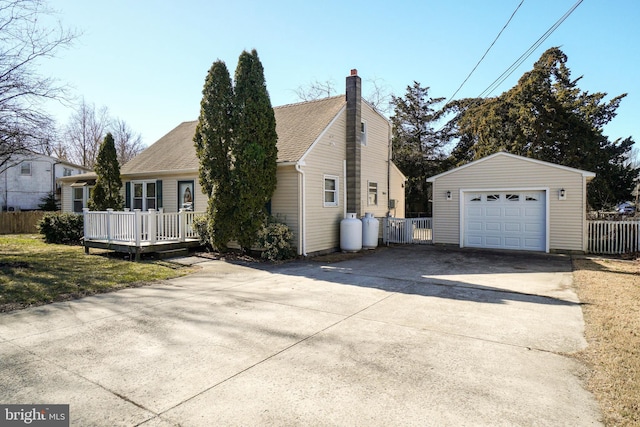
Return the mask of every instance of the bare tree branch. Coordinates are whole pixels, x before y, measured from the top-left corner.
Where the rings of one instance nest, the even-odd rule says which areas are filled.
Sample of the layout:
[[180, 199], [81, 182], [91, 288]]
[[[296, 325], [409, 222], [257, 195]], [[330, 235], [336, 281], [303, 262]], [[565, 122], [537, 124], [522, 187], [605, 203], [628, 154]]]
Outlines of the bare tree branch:
[[118, 161], [121, 166], [125, 164], [139, 153], [145, 148], [142, 142], [142, 138], [140, 134], [135, 133], [123, 119], [117, 118], [112, 123], [112, 133], [114, 140]]
[[54, 133], [53, 121], [42, 105], [44, 101], [52, 99], [66, 99], [66, 87], [59, 84], [50, 77], [40, 75], [36, 70], [40, 60], [53, 57], [59, 49], [69, 47], [77, 37], [76, 33], [64, 29], [59, 23], [54, 28], [43, 23], [45, 17], [54, 15], [53, 11], [47, 8], [43, 0], [0, 0], [0, 166], [8, 162], [14, 155], [32, 151], [46, 152], [50, 149]]
[[332, 96], [337, 94], [335, 87], [335, 82], [332, 80], [321, 81], [315, 80], [306, 85], [299, 86], [297, 89], [293, 90], [300, 101], [309, 101]]

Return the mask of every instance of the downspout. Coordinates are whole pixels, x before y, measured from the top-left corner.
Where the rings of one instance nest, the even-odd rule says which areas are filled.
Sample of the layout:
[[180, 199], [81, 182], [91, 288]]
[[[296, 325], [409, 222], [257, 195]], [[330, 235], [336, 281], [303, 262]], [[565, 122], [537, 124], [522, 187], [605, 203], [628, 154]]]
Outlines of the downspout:
[[345, 159], [343, 162], [343, 218], [347, 218], [347, 162]]
[[388, 148], [387, 171], [387, 217], [391, 217], [391, 210], [390, 206], [391, 196], [390, 188], [391, 188], [390, 182], [391, 170], [392, 148], [392, 128], [389, 124], [388, 133]]
[[301, 179], [301, 183], [299, 195], [300, 195], [299, 212], [300, 223], [298, 227], [299, 228], [298, 239], [298, 254], [307, 257], [306, 248], [306, 222], [305, 189], [306, 183], [305, 178], [305, 174], [301, 167], [302, 166], [300, 162], [296, 162], [295, 167], [296, 171], [300, 174]]

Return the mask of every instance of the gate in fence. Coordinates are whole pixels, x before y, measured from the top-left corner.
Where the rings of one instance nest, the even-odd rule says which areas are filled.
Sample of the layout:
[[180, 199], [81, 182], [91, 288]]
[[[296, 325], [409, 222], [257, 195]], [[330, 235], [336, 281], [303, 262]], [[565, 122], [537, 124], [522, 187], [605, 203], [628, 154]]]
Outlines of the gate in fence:
[[383, 243], [418, 244], [433, 244], [432, 222], [432, 218], [400, 218], [386, 217], [383, 221]]

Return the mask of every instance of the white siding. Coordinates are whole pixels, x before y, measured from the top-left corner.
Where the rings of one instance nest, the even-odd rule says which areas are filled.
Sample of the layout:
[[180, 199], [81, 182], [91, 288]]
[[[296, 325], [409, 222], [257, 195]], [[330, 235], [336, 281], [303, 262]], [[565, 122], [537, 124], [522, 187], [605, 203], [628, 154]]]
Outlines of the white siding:
[[[512, 157], [497, 156], [437, 178], [433, 184], [433, 234], [435, 243], [453, 244], [458, 245], [460, 241], [460, 190], [509, 189], [539, 188], [549, 190], [549, 250], [571, 250], [584, 251], [585, 195], [583, 183], [584, 178], [580, 173]], [[566, 192], [566, 200], [558, 200], [558, 192], [563, 187]], [[451, 190], [451, 200], [446, 200], [446, 192]]]
[[[306, 253], [310, 253], [332, 249], [339, 247], [339, 225], [344, 213], [344, 189], [345, 179], [343, 171], [346, 154], [346, 112], [342, 111], [338, 117], [304, 159], [305, 164], [302, 168], [305, 174], [305, 187], [304, 192], [306, 212], [305, 216], [306, 246]], [[339, 178], [338, 186], [339, 190], [337, 207], [324, 207], [324, 175], [333, 175]]]
[[[387, 120], [374, 111], [370, 106], [363, 102], [362, 105], [362, 120], [367, 122], [367, 138], [366, 145], [362, 145], [361, 150], [361, 204], [363, 211], [359, 213], [361, 217], [366, 213], [372, 213], [377, 217], [385, 217], [388, 211], [389, 191], [388, 179], [389, 173], [389, 141], [390, 125]], [[368, 182], [373, 182], [377, 183], [378, 191], [378, 198], [376, 206], [368, 204]]]
[[391, 163], [390, 180], [391, 183], [390, 198], [395, 200], [395, 208], [390, 210], [390, 216], [398, 218], [405, 218], [405, 184], [406, 178], [393, 162]]
[[279, 221], [287, 224], [294, 234], [294, 245], [299, 248], [299, 240], [300, 236], [299, 225], [299, 188], [300, 174], [296, 171], [294, 166], [282, 166], [277, 168], [277, 186], [272, 198], [271, 207], [272, 216], [276, 217]]

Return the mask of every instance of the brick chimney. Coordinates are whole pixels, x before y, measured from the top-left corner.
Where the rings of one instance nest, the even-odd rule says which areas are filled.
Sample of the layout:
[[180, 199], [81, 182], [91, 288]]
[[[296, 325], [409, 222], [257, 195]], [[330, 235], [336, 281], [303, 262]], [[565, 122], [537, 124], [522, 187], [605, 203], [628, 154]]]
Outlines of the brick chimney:
[[357, 69], [352, 69], [350, 75], [346, 79], [346, 147], [346, 184], [347, 212], [362, 215], [361, 188], [361, 79], [357, 74]]

